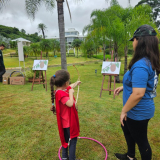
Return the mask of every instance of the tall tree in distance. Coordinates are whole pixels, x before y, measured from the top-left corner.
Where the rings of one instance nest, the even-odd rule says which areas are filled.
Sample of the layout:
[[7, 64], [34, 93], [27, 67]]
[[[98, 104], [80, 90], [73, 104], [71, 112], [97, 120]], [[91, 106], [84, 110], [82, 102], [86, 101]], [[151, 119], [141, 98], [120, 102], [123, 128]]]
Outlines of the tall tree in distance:
[[42, 31], [43, 37], [44, 40], [45, 38], [45, 33], [44, 32], [46, 29], [47, 28], [45, 24], [41, 23], [39, 24], [38, 25], [38, 30], [41, 31]]
[[21, 29], [21, 33], [26, 34], [26, 31], [23, 29]]
[[51, 51], [51, 41], [48, 39], [42, 39], [40, 43], [41, 49], [41, 50], [46, 52], [46, 56], [48, 59], [48, 52]]
[[51, 42], [51, 48], [53, 49], [54, 55], [55, 56], [56, 55], [56, 51], [58, 51], [59, 53], [60, 49], [60, 45], [59, 41], [58, 41], [54, 39], [50, 40]]
[[82, 41], [79, 39], [74, 39], [74, 41], [72, 43], [73, 48], [76, 48], [77, 50], [77, 59], [78, 57], [78, 49], [80, 48]]

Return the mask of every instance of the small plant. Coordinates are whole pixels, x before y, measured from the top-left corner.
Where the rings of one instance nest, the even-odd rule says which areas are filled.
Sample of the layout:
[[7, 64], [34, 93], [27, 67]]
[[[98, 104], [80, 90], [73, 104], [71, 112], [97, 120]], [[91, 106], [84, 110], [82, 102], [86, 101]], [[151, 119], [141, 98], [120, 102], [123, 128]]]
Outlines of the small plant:
[[[34, 77], [34, 73], [35, 71], [31, 69], [33, 68], [32, 67], [29, 67], [29, 71], [28, 69], [25, 73], [26, 78], [28, 78], [29, 79]], [[39, 71], [36, 71], [36, 74], [35, 78], [38, 78], [39, 76]]]

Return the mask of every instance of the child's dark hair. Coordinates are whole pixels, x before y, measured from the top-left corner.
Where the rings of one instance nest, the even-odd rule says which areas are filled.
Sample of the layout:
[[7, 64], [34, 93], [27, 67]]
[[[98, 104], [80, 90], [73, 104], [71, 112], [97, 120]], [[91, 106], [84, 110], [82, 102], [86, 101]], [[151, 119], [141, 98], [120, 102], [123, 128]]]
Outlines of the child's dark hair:
[[68, 80], [69, 82], [70, 77], [69, 72], [65, 70], [59, 70], [54, 74], [56, 75], [53, 75], [50, 79], [51, 94], [52, 109], [53, 113], [56, 113], [55, 105], [54, 104], [53, 106], [55, 97], [54, 92], [54, 85], [57, 87], [62, 87]]

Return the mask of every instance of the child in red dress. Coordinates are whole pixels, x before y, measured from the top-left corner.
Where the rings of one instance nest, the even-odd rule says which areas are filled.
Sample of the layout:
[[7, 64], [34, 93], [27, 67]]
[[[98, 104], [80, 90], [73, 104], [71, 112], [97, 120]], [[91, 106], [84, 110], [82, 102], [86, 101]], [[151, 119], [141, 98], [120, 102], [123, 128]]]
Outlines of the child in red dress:
[[[58, 70], [51, 78], [50, 82], [51, 90], [51, 95], [52, 105], [51, 112], [52, 110], [54, 114], [55, 112], [57, 117], [57, 121], [59, 132], [59, 134], [62, 146], [62, 160], [71, 160], [75, 160], [75, 156], [76, 148], [77, 138], [79, 135], [79, 123], [78, 114], [75, 105], [75, 99], [73, 95], [74, 91], [73, 88], [80, 84], [82, 82], [78, 81], [76, 82], [70, 85], [69, 86], [70, 77], [69, 73], [65, 70]], [[54, 97], [55, 99], [56, 106], [55, 108], [54, 101]], [[68, 154], [68, 144], [69, 146], [69, 157]], [[54, 92], [54, 86], [56, 86], [56, 90]]]

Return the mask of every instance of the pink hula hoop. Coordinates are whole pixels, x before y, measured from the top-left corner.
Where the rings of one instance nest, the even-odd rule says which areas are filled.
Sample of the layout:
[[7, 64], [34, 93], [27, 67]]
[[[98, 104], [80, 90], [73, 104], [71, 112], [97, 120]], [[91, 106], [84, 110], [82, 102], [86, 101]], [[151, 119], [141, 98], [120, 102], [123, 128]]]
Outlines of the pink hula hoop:
[[[105, 151], [106, 155], [105, 160], [107, 160], [107, 155], [108, 157], [107, 151], [103, 144], [102, 144], [98, 141], [94, 139], [86, 137], [77, 137], [83, 139], [88, 139], [96, 142], [102, 146]], [[60, 153], [62, 146], [59, 148], [58, 155], [60, 160], [62, 160], [60, 154]]]

